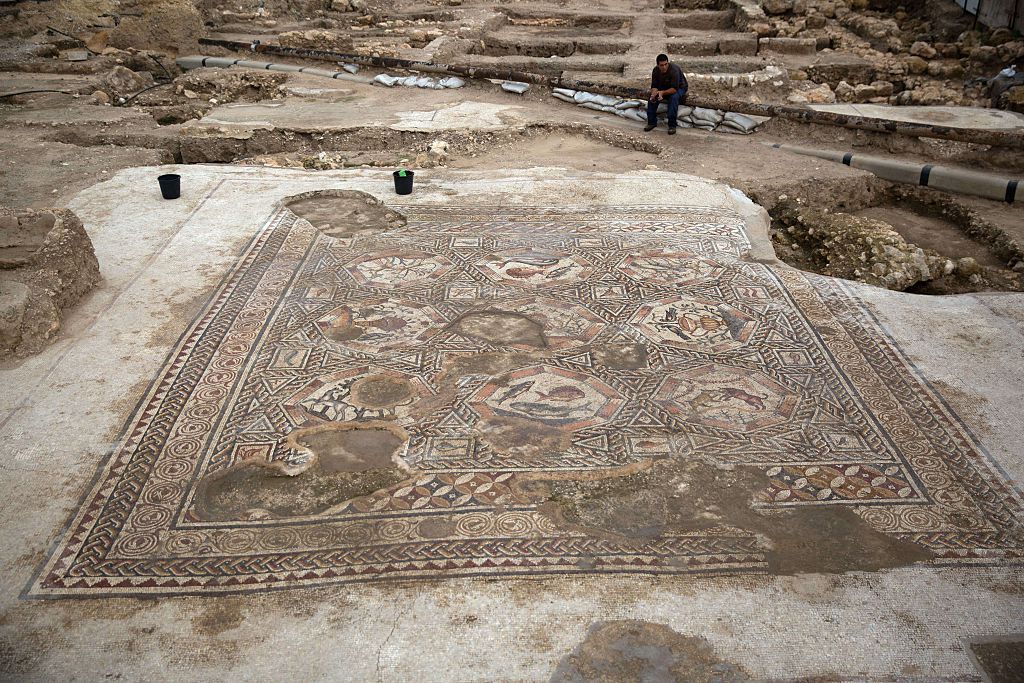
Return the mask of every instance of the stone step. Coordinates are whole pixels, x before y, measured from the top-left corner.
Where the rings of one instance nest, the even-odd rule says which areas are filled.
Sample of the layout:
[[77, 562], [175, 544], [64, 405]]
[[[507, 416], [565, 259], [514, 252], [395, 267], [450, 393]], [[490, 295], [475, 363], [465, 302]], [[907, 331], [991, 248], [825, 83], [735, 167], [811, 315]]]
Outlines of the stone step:
[[670, 54], [691, 56], [732, 55], [756, 55], [758, 50], [758, 42], [757, 35], [753, 33], [714, 33], [704, 32], [670, 38], [667, 43]]
[[577, 9], [570, 7], [553, 7], [549, 5], [518, 3], [514, 6], [502, 6], [500, 12], [507, 17], [509, 26], [536, 26], [540, 28], [547, 26], [558, 26], [597, 30], [618, 30], [628, 28], [632, 22], [634, 14], [596, 8], [584, 9]]
[[817, 43], [815, 39], [811, 38], [785, 38], [778, 37], [774, 38], [761, 38], [759, 42], [759, 51], [768, 53], [801, 55], [814, 54], [817, 50]]
[[509, 32], [488, 34], [483, 40], [483, 46], [474, 47], [473, 53], [490, 56], [503, 56], [518, 55], [534, 57], [569, 57], [575, 54], [594, 55], [624, 54], [632, 48], [632, 42], [622, 38], [599, 38], [539, 37], [533, 34], [528, 35]]
[[461, 55], [451, 60], [452, 64], [470, 67], [500, 68], [546, 75], [559, 75], [565, 71], [596, 72], [615, 74], [621, 74], [626, 66], [626, 61], [620, 58], [584, 55], [562, 58], [535, 57], [520, 55], [495, 56], [491, 55]]
[[735, 22], [735, 10], [697, 10], [665, 15], [665, 25], [670, 29], [703, 30], [722, 30], [734, 28]]
[[765, 62], [761, 59], [754, 56], [732, 55], [720, 55], [716, 56], [705, 56], [687, 57], [675, 60], [686, 74], [744, 74], [759, 71], [765, 67]]
[[727, 0], [665, 0], [665, 11], [682, 12], [700, 10], [709, 11], [707, 10], [722, 11], [731, 10], [731, 3]]

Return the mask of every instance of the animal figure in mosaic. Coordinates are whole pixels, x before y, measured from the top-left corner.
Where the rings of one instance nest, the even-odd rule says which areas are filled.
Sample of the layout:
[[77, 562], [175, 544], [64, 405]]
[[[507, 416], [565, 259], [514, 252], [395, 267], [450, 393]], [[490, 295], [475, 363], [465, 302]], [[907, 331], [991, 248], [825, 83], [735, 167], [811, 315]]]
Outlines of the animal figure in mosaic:
[[766, 407], [764, 402], [767, 397], [751, 393], [737, 387], [722, 387], [702, 390], [690, 401], [690, 405], [696, 410], [712, 407], [725, 407], [733, 400], [739, 401], [756, 410], [765, 411]]

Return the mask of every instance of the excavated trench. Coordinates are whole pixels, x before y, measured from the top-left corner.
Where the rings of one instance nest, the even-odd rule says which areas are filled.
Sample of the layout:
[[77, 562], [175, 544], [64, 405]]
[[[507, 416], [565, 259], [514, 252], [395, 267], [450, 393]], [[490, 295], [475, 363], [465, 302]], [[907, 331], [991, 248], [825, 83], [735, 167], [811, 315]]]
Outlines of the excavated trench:
[[[664, 150], [657, 142], [638, 135], [587, 124], [540, 122], [498, 131], [466, 131], [454, 130], [439, 132], [402, 131], [371, 126], [344, 130], [315, 132], [280, 129], [263, 129], [247, 131], [245, 136], [229, 137], [202, 135], [163, 135], [150, 131], [135, 132], [130, 130], [79, 128], [60, 129], [47, 136], [48, 140], [84, 147], [115, 145], [165, 150], [179, 164], [220, 163], [262, 163], [259, 159], [277, 155], [290, 155], [299, 160], [298, 166], [320, 170], [364, 165], [393, 166], [403, 158], [426, 153], [433, 142], [445, 142], [451, 156], [479, 154], [531, 138], [558, 135], [568, 138], [581, 137], [630, 152], [658, 154]], [[430, 160], [425, 157], [419, 161], [429, 165]]]
[[1024, 291], [1024, 251], [1012, 236], [958, 198], [922, 188], [894, 185], [880, 191], [853, 197], [822, 195], [818, 197], [786, 197], [770, 208], [772, 241], [778, 258], [795, 267], [825, 275], [858, 281], [898, 291], [935, 295], [990, 291]]

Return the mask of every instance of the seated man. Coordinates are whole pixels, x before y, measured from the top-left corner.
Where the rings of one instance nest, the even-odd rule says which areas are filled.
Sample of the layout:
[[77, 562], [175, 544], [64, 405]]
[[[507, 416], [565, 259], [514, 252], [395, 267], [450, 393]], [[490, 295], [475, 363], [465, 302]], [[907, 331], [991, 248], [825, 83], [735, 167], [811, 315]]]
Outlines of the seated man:
[[648, 124], [644, 130], [648, 132], [655, 128], [657, 123], [657, 112], [659, 105], [663, 102], [667, 103], [667, 114], [668, 134], [672, 135], [676, 133], [678, 109], [680, 102], [684, 101], [688, 88], [688, 83], [682, 71], [677, 65], [670, 63], [667, 55], [659, 54], [656, 59], [656, 66], [652, 72], [650, 96], [647, 107], [647, 116]]

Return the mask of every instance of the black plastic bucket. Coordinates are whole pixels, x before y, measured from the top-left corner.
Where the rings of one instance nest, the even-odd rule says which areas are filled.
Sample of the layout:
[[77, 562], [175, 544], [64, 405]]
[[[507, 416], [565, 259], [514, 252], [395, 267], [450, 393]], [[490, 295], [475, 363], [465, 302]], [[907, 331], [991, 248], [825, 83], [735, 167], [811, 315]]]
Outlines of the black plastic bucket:
[[401, 176], [399, 170], [393, 173], [395, 189], [396, 193], [400, 195], [407, 195], [412, 193], [413, 185], [414, 173], [413, 171], [405, 170], [405, 177]]
[[176, 174], [165, 174], [158, 177], [161, 193], [165, 200], [175, 199], [180, 197], [180, 175]]

